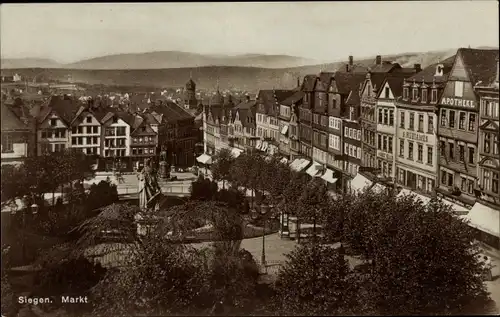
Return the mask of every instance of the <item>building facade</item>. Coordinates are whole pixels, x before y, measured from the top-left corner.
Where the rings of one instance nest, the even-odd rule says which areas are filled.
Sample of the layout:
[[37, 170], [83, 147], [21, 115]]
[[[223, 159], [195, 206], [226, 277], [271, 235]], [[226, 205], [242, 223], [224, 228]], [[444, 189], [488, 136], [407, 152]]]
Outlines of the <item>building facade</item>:
[[480, 100], [473, 88], [484, 79], [482, 75], [484, 71], [483, 64], [489, 60], [496, 58], [498, 51], [492, 50], [481, 50], [460, 48], [457, 52], [450, 74], [439, 103], [439, 124], [438, 131], [440, 146], [440, 167], [439, 171], [440, 183], [438, 194], [470, 210], [476, 198], [475, 191], [478, 179], [478, 151], [479, 109]]
[[437, 133], [438, 111], [438, 102], [443, 90], [453, 63], [454, 56], [442, 62], [431, 65], [419, 73], [407, 79], [401, 84], [402, 96], [397, 96], [397, 108], [396, 115], [397, 133], [394, 139], [395, 143], [393, 147], [397, 153], [393, 153], [396, 162], [395, 175], [398, 186], [420, 193], [433, 196], [438, 180], [439, 163], [438, 158], [439, 146]]
[[298, 156], [300, 147], [299, 143], [298, 120], [298, 110], [300, 105], [301, 105], [304, 94], [298, 86], [297, 91], [291, 96], [283, 101], [280, 105], [279, 123], [280, 127], [279, 153], [290, 161], [294, 159]]
[[1, 137], [2, 141], [1, 146], [1, 164], [21, 164], [24, 158], [35, 153], [29, 153], [29, 148], [34, 147], [34, 138], [32, 138], [34, 125], [30, 119], [28, 109], [19, 108], [21, 111], [17, 112], [11, 107], [2, 102], [1, 107]]

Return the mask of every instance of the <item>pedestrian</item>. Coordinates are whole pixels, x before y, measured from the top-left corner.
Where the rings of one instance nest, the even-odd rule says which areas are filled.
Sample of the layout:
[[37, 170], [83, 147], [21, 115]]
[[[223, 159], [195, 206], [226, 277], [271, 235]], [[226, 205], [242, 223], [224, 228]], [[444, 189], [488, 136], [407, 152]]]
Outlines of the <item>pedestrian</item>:
[[491, 281], [492, 279], [492, 265], [491, 260], [488, 256], [484, 256], [483, 259], [483, 267], [485, 271], [484, 275], [486, 281]]

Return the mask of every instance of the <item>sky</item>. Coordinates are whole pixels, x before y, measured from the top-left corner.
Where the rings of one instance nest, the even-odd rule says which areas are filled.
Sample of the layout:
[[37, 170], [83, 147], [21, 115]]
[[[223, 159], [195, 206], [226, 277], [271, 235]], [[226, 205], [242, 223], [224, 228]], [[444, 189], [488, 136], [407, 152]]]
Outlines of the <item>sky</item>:
[[409, 52], [418, 52], [466, 47], [490, 46], [499, 47], [499, 32], [498, 1], [477, 1], [317, 2], [237, 3], [134, 3], [92, 4], [86, 3], [64, 4], [53, 3], [41, 4], [1, 4], [0, 9], [0, 25], [1, 57], [6, 58], [49, 58], [63, 63], [112, 54], [160, 51], [181, 51], [205, 54], [284, 54], [324, 61], [344, 60], [349, 54], [360, 57]]

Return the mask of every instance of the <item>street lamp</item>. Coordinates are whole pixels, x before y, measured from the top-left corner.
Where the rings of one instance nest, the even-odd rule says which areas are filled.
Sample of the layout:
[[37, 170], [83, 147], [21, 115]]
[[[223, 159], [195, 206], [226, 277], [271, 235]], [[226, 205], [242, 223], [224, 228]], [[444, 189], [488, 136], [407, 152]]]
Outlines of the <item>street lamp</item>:
[[266, 221], [269, 214], [270, 207], [269, 206], [266, 202], [262, 202], [258, 211], [254, 209], [251, 215], [254, 220], [261, 219], [263, 220], [263, 224], [262, 245], [261, 264], [267, 274], [266, 258], [265, 253], [265, 239]]

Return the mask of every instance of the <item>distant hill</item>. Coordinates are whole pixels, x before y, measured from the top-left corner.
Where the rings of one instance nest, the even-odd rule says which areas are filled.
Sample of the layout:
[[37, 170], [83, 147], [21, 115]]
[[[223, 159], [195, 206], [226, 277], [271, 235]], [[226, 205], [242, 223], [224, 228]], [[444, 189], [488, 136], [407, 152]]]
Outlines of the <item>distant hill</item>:
[[62, 65], [55, 61], [50, 59], [36, 58], [1, 58], [1, 69], [24, 68], [58, 68]]
[[[95, 70], [58, 68], [36, 69], [2, 69], [2, 74], [18, 73], [26, 77], [30, 78], [34, 75], [43, 71], [46, 78], [67, 82], [70, 76], [74, 83], [100, 84], [107, 85], [148, 86], [161, 88], [172, 87], [183, 87], [189, 79], [191, 74], [199, 89], [215, 89], [217, 80], [221, 89], [237, 88], [249, 91], [256, 91], [260, 89], [279, 88], [294, 88], [297, 84], [297, 77], [303, 78], [306, 74], [316, 74], [322, 71], [334, 71], [344, 67], [346, 61], [333, 63], [299, 67], [277, 68], [222, 66], [214, 66], [156, 69], [113, 69]], [[424, 68], [429, 65], [445, 59], [455, 54], [457, 50], [447, 50], [422, 53], [408, 53], [383, 56], [383, 60], [389, 60], [397, 62], [406, 67], [411, 67], [415, 64], [420, 64]], [[354, 58], [354, 63], [368, 66], [373, 64], [375, 57], [359, 59]]]

